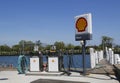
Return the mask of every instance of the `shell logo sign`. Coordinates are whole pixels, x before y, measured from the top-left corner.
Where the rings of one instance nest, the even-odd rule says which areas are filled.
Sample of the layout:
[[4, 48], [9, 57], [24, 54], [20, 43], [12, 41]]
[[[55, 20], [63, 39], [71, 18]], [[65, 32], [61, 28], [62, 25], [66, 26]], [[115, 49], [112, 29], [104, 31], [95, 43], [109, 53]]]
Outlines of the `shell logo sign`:
[[87, 14], [80, 15], [75, 17], [75, 39], [76, 41], [83, 40], [90, 40], [92, 37], [92, 26], [91, 13]]
[[76, 29], [79, 31], [77, 32], [81, 32], [85, 31], [85, 30], [87, 26], [87, 20], [84, 18], [83, 17], [79, 18], [76, 22]]

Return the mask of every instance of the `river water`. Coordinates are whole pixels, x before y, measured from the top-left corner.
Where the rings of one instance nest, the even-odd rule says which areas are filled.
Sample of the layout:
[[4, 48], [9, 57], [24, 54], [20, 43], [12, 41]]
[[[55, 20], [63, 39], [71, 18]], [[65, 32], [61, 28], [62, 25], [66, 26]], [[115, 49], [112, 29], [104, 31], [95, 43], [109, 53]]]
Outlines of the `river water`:
[[[82, 55], [64, 55], [63, 60], [64, 67], [68, 67], [68, 66], [70, 62], [70, 66], [73, 68], [82, 68], [83, 66], [83, 64]], [[0, 56], [0, 67], [6, 67], [12, 65], [13, 67], [17, 67], [18, 65], [18, 57], [20, 56]], [[90, 68], [90, 56], [88, 55], [86, 55], [86, 68]], [[46, 61], [47, 60], [45, 56], [43, 56], [43, 61]], [[30, 59], [29, 61], [30, 57], [30, 56], [26, 56], [28, 60], [29, 63]]]

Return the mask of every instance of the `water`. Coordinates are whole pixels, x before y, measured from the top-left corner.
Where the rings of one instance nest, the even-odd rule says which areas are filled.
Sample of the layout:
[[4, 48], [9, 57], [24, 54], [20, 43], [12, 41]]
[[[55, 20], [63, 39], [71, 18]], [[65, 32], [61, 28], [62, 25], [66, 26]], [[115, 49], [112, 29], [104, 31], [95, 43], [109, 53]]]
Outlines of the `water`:
[[15, 67], [17, 67], [17, 62], [18, 56], [0, 56], [0, 66], [5, 67], [11, 65], [13, 65]]
[[[80, 55], [72, 55], [74, 56], [68, 55], [64, 55], [63, 60], [64, 67], [66, 67], [66, 69], [69, 65], [70, 62], [70, 66], [73, 68], [82, 68], [83, 67], [82, 60], [82, 56]], [[18, 63], [18, 57], [20, 56], [0, 56], [0, 66], [5, 67], [10, 66], [8, 65], [13, 65], [13, 67], [17, 67], [18, 65], [17, 61]], [[90, 68], [90, 56], [88, 55], [86, 55], [86, 67], [89, 68]], [[43, 61], [47, 61], [46, 57], [44, 55], [43, 57]], [[28, 62], [30, 58], [30, 56], [25, 56], [28, 58]]]
[[[20, 56], [0, 56], [0, 66], [5, 67], [12, 65], [13, 67], [17, 67], [18, 65], [18, 57]], [[29, 56], [25, 56], [28, 58], [29, 60]]]

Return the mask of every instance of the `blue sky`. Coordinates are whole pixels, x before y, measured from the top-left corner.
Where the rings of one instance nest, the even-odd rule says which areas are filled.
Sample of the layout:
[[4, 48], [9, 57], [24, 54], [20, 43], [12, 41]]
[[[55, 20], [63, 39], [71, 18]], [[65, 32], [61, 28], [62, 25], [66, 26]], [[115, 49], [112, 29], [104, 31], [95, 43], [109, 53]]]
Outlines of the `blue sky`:
[[11, 45], [16, 44], [21, 40], [30, 40], [34, 42], [37, 40], [41, 40], [41, 42], [49, 44], [53, 44], [56, 41], [62, 41], [66, 43], [66, 44], [71, 43], [75, 45], [79, 45], [79, 41], [75, 41], [75, 21], [74, 17], [78, 15], [89, 13], [93, 14], [92, 15], [93, 36], [93, 40], [88, 41], [88, 45], [99, 45], [101, 42], [101, 36], [109, 36], [113, 38], [114, 38], [114, 43], [119, 44], [120, 40], [120, 0], [0, 0], [0, 45], [2, 44], [6, 44]]

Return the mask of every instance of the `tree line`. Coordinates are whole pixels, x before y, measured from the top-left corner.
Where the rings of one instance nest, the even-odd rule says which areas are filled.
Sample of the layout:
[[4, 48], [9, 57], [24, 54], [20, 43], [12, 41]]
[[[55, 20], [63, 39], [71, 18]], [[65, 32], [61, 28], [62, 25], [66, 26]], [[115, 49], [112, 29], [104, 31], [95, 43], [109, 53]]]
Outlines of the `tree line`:
[[[38, 46], [38, 50], [39, 50], [45, 55], [47, 54], [51, 47], [51, 45], [47, 44], [49, 45], [45, 45], [39, 40], [35, 42], [23, 40], [20, 40], [18, 44], [11, 46], [11, 47], [5, 44], [6, 45], [0, 45], [0, 55], [21, 55], [19, 54], [31, 55], [35, 54], [34, 47], [35, 45]], [[116, 53], [120, 53], [120, 45], [117, 45], [113, 44], [113, 38], [106, 36], [102, 36], [101, 40], [101, 44], [100, 45], [86, 46], [86, 53], [89, 53], [89, 48], [91, 47], [97, 50], [105, 50], [105, 47], [112, 48], [113, 48], [114, 52]], [[82, 53], [82, 47], [79, 45], [76, 46], [70, 43], [68, 44], [66, 44], [62, 41], [57, 41], [52, 45], [56, 46], [56, 50], [59, 51], [64, 52], [62, 53], [66, 53], [73, 54], [71, 53], [75, 54], [79, 54]]]

